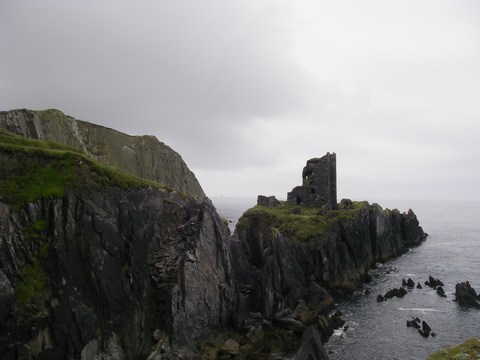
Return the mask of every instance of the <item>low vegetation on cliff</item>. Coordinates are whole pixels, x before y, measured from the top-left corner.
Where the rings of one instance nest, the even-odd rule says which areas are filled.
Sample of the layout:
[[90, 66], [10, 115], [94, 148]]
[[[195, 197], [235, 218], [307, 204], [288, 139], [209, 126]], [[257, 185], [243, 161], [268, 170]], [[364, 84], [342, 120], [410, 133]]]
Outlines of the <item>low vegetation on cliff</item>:
[[144, 187], [167, 188], [158, 183], [130, 175], [121, 170], [108, 165], [98, 163], [83, 153], [67, 146], [47, 141], [29, 139], [0, 130], [0, 165], [2, 169], [0, 173], [0, 199], [18, 208], [29, 202], [44, 198], [52, 197], [57, 198], [62, 196], [66, 190], [75, 189], [82, 189], [93, 186], [102, 187], [139, 188]]
[[370, 205], [367, 201], [355, 202], [350, 205], [339, 204], [339, 209], [326, 211], [319, 208], [288, 204], [290, 203], [281, 201], [279, 205], [270, 207], [258, 205], [246, 211], [240, 220], [238, 227], [239, 230], [250, 228], [250, 222], [256, 217], [262, 217], [265, 226], [276, 228], [282, 234], [301, 242], [313, 240], [317, 240], [330, 231], [334, 231], [339, 221], [347, 222], [356, 218], [361, 211]]
[[468, 340], [461, 344], [444, 349], [433, 354], [428, 357], [428, 360], [437, 360], [470, 359], [476, 359], [480, 358], [480, 338], [474, 338]]

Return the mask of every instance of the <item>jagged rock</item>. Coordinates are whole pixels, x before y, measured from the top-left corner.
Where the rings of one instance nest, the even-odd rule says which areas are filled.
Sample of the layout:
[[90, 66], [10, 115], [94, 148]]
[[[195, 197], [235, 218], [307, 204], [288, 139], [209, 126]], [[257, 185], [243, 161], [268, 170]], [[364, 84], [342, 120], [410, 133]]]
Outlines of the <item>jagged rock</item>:
[[409, 277], [406, 283], [406, 286], [410, 288], [414, 288], [415, 286], [415, 282], [410, 278]]
[[438, 286], [436, 289], [436, 293], [442, 297], [446, 297], [446, 295], [442, 286]]
[[426, 285], [430, 287], [435, 289], [436, 287], [441, 286], [443, 287], [444, 286], [443, 282], [438, 279], [433, 278], [435, 277], [429, 276], [429, 280], [425, 282], [425, 286]]
[[422, 287], [420, 283], [421, 282], [418, 282], [416, 288], [418, 289], [422, 289]]
[[407, 283], [405, 279], [402, 279], [402, 286], [406, 287], [407, 285]]
[[480, 297], [472, 287], [468, 281], [460, 283], [457, 283], [455, 287], [455, 300], [462, 306], [472, 307], [476, 308], [480, 308]]
[[420, 329], [420, 319], [418, 318], [414, 318], [411, 320], [407, 320], [407, 327], [412, 327], [418, 329]]
[[421, 335], [425, 337], [429, 337], [431, 332], [431, 329], [429, 325], [424, 321], [422, 321], [422, 327], [421, 331], [420, 329], [418, 330]]
[[328, 360], [328, 356], [323, 346], [320, 335], [316, 329], [312, 326], [309, 326], [304, 332], [302, 338], [301, 345], [296, 355], [296, 359], [301, 359], [324, 360]]
[[[42, 322], [52, 329], [50, 347], [43, 344], [39, 351], [32, 348], [31, 355], [42, 356], [56, 352], [62, 358], [82, 352], [96, 354], [108, 348], [110, 352], [125, 353], [126, 357], [141, 356], [147, 358], [154, 328], [167, 333], [171, 343], [189, 343], [215, 329], [228, 326], [233, 312], [230, 272], [225, 245], [228, 234], [209, 199], [201, 202], [183, 199], [175, 193], [149, 188], [132, 191], [116, 190], [66, 193], [61, 199], [45, 199], [33, 202], [16, 211], [6, 204], [0, 202], [0, 253], [13, 255], [0, 264], [1, 272], [16, 280], [12, 285], [15, 290], [36, 283], [35, 298], [27, 294], [14, 305], [16, 309], [2, 325], [5, 331], [18, 334], [14, 344], [7, 338], [0, 338], [0, 349], [5, 357], [31, 341], [27, 330], [32, 322]], [[26, 232], [36, 227], [40, 229], [33, 240], [26, 240]], [[96, 338], [100, 328], [107, 335], [115, 332], [115, 337]], [[188, 254], [195, 254], [197, 262], [188, 261]], [[48, 302], [57, 305], [49, 309], [44, 305]], [[2, 310], [7, 302], [0, 298]], [[85, 346], [95, 340], [97, 345]], [[210, 258], [218, 261], [202, 261]]]
[[237, 355], [239, 354], [240, 344], [236, 341], [235, 340], [230, 338], [224, 342], [220, 350], [221, 353], [223, 353], [231, 355]]
[[[412, 327], [417, 329], [418, 333], [424, 337], [429, 337], [430, 335], [435, 336], [436, 336], [436, 334], [431, 332], [431, 327], [424, 321], [422, 321], [417, 317], [409, 321], [407, 321], [407, 327]], [[421, 322], [421, 327], [420, 324], [420, 320]]]
[[398, 288], [395, 288], [388, 291], [387, 292], [384, 296], [384, 299], [390, 299], [394, 297], [402, 298], [403, 297], [409, 292], [402, 287]]
[[376, 301], [378, 302], [382, 302], [386, 300], [385, 299], [380, 293], [377, 297]]
[[261, 206], [272, 207], [279, 205], [280, 203], [276, 198], [275, 196], [269, 196], [269, 197], [262, 195], [258, 195], [257, 200], [257, 205]]

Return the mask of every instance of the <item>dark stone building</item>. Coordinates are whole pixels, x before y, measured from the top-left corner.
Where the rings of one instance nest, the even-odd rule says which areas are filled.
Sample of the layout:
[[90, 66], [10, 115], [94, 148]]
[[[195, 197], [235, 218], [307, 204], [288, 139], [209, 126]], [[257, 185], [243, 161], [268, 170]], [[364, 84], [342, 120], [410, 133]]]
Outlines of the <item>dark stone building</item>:
[[302, 186], [295, 187], [292, 191], [287, 194], [287, 202], [292, 204], [316, 207], [323, 207], [329, 209], [337, 209], [336, 169], [336, 154], [327, 153], [326, 155], [320, 158], [315, 158], [308, 160], [302, 174], [303, 180]]

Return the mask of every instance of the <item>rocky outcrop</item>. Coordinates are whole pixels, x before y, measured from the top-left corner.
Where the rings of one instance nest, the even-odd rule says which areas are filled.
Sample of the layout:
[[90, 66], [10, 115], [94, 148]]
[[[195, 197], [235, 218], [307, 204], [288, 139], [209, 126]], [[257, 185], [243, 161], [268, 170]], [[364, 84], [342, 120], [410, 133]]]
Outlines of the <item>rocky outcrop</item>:
[[[110, 359], [145, 358], [162, 353], [165, 359], [175, 350], [204, 338], [210, 334], [233, 326], [234, 300], [231, 268], [228, 252], [228, 231], [208, 199], [199, 201], [168, 190], [140, 185], [136, 187], [123, 185], [110, 179], [107, 185], [95, 182], [98, 176], [85, 158], [66, 153], [69, 162], [60, 162], [61, 154], [29, 150], [28, 158], [9, 148], [1, 152], [0, 163], [9, 165], [8, 174], [4, 165], [0, 173], [0, 323], [0, 350], [2, 359]], [[61, 180], [73, 175], [70, 183], [62, 182], [63, 188], [46, 196], [41, 192], [38, 199], [19, 202], [5, 192], [13, 177], [25, 190], [35, 195], [34, 188], [25, 189], [25, 179], [33, 176], [34, 166], [24, 166], [27, 158], [37, 164], [38, 169], [47, 169], [48, 178], [35, 174], [43, 189], [57, 184], [55, 169], [59, 171]], [[105, 173], [100, 179], [110, 176], [114, 179], [115, 174]], [[69, 163], [74, 169], [64, 168]]]
[[477, 308], [480, 308], [480, 295], [477, 294], [475, 290], [468, 281], [460, 283], [457, 283], [455, 287], [455, 300], [462, 306]]
[[[0, 347], [4, 359], [24, 358], [13, 355], [22, 351], [31, 355], [62, 359], [69, 357], [78, 358], [80, 354], [96, 354], [112, 346], [129, 358], [148, 354], [154, 345], [154, 331], [165, 333], [164, 345], [188, 344], [232, 324], [231, 272], [226, 250], [227, 231], [208, 199], [201, 203], [186, 201], [171, 193], [152, 189], [144, 189], [133, 192], [116, 191], [86, 194], [68, 193], [62, 199], [42, 200], [28, 205], [19, 212], [13, 212], [4, 204], [0, 204], [0, 228], [1, 274], [11, 296], [2, 300], [2, 307], [11, 309], [3, 314]], [[8, 334], [15, 334], [13, 345], [12, 338]]]
[[[321, 345], [342, 321], [329, 292], [350, 292], [369, 277], [368, 271], [376, 263], [400, 254], [426, 238], [412, 210], [401, 215], [398, 210], [383, 210], [379, 205], [344, 201], [334, 210], [279, 202], [274, 198], [260, 198], [262, 205], [245, 212], [232, 237], [210, 201], [202, 197], [186, 183], [183, 191], [175, 191], [157, 182], [151, 182], [98, 163], [85, 154], [91, 154], [104, 161], [117, 156], [114, 145], [98, 140], [99, 135], [121, 139], [125, 136], [100, 127], [74, 120], [54, 111], [56, 121], [41, 118], [52, 113], [22, 111], [1, 114], [7, 123], [36, 138], [64, 139], [69, 148], [51, 143], [21, 138], [0, 131], [0, 323], [0, 351], [3, 359], [161, 359], [194, 358], [198, 348], [206, 360], [236, 356], [266, 358], [272, 353], [295, 352], [325, 358]], [[57, 122], [74, 129], [61, 133]], [[186, 179], [176, 179], [177, 185]]]
[[[254, 302], [263, 306], [263, 310], [269, 313], [276, 311], [280, 305], [293, 301], [306, 291], [312, 282], [333, 290], [347, 292], [352, 291], [368, 278], [368, 270], [377, 263], [402, 254], [411, 246], [418, 245], [427, 238], [412, 210], [402, 214], [397, 210], [383, 210], [378, 204], [356, 203], [355, 208], [349, 210], [341, 209], [337, 211], [302, 213], [298, 215], [289, 212], [291, 206], [285, 204], [272, 209], [257, 207], [246, 212], [240, 220], [236, 230], [237, 241], [233, 243], [234, 258], [240, 268], [247, 266], [239, 263], [244, 260], [254, 269], [253, 273], [262, 273], [258, 277], [265, 296]], [[245, 278], [239, 273], [240, 281], [252, 285], [252, 274]]]
[[0, 128], [16, 134], [35, 139], [47, 140], [66, 145], [81, 150], [99, 162], [115, 166], [133, 175], [167, 185], [173, 189], [201, 199], [206, 197], [195, 175], [189, 169], [179, 154], [153, 136], [130, 136], [109, 128], [75, 119], [57, 110], [36, 111], [24, 109], [0, 112]]
[[[274, 207], [258, 206], [244, 213], [238, 224], [231, 244], [232, 262], [236, 280], [236, 327], [241, 328], [248, 323], [248, 313], [257, 312], [267, 319], [272, 319], [302, 304], [311, 317], [303, 325], [313, 325], [322, 330], [322, 334], [326, 339], [334, 328], [322, 325], [334, 308], [334, 301], [329, 292], [351, 292], [364, 282], [369, 279], [369, 270], [377, 263], [398, 255], [406, 251], [408, 247], [420, 244], [426, 237], [412, 210], [402, 214], [397, 210], [383, 210], [377, 204], [353, 203], [347, 208], [327, 212], [323, 209], [302, 208], [300, 213], [291, 211], [296, 205], [282, 203]], [[292, 333], [291, 342], [295, 339]]]

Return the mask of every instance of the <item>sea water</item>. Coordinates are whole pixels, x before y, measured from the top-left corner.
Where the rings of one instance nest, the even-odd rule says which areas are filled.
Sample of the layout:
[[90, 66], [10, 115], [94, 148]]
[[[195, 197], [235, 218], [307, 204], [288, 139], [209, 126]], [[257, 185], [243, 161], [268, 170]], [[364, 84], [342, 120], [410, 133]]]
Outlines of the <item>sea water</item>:
[[[343, 312], [343, 317], [346, 322], [344, 327], [337, 330], [325, 345], [331, 359], [425, 359], [430, 353], [473, 337], [480, 337], [480, 310], [462, 308], [454, 300], [455, 283], [467, 281], [480, 293], [480, 202], [404, 201], [378, 200], [381, 207], [396, 208], [403, 212], [410, 208], [414, 210], [422, 227], [430, 235], [423, 244], [410, 250], [405, 254], [393, 260], [380, 264], [372, 271], [373, 279], [370, 284], [366, 284], [351, 296], [336, 299], [338, 308]], [[241, 214], [256, 203], [255, 199], [215, 198], [212, 199], [219, 213], [229, 221], [232, 231]], [[385, 294], [388, 290], [400, 287], [403, 279], [410, 278], [422, 285], [422, 289], [408, 289], [408, 294], [402, 298], [394, 298], [385, 302], [376, 303], [377, 294]], [[437, 336], [424, 338], [414, 329], [406, 326], [406, 321], [416, 317], [427, 322]], [[424, 285], [430, 274], [444, 283], [446, 298], [441, 297], [432, 289]], [[371, 294], [364, 295], [367, 288]]]

